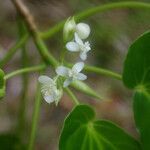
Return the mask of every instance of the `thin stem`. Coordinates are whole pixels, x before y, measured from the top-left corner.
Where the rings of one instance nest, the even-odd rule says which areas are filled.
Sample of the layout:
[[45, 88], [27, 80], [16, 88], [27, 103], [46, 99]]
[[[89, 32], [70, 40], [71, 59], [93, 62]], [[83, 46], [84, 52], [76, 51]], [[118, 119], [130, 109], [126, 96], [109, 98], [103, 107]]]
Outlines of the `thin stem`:
[[[101, 12], [109, 11], [114, 9], [127, 8], [137, 8], [145, 10], [145, 9], [150, 10], [150, 4], [148, 3], [143, 2], [139, 2], [131, 1], [133, 2], [127, 1], [129, 2], [125, 1], [127, 2], [118, 2], [106, 4], [94, 7], [86, 10], [76, 15], [75, 16], [75, 20], [78, 21], [85, 19], [98, 13], [103, 13]], [[64, 24], [66, 20], [63, 20], [63, 21], [59, 23], [53, 27], [52, 27], [48, 30], [44, 32], [40, 32], [42, 33], [40, 34], [43, 39], [46, 39], [51, 37], [61, 30], [62, 29]]]
[[79, 105], [79, 101], [78, 100], [71, 90], [69, 88], [65, 88], [65, 90], [69, 96], [70, 96], [73, 101], [75, 105]]
[[66, 20], [64, 20], [55, 25], [46, 31], [40, 32], [40, 36], [42, 39], [46, 39], [50, 38], [60, 31], [61, 31], [63, 27], [65, 22], [66, 22], [67, 18]]
[[51, 64], [51, 65], [56, 67], [58, 64], [57, 60], [53, 57], [53, 56], [48, 50], [45, 44], [39, 34], [39, 32], [35, 23], [34, 20], [33, 16], [30, 14], [32, 14], [29, 10], [24, 4], [23, 1], [19, 0], [11, 0], [16, 8], [18, 12], [23, 18], [33, 39], [38, 51], [39, 51], [40, 54], [45, 63], [50, 64]]
[[135, 8], [142, 9], [146, 10], [144, 9], [150, 10], [150, 5], [149, 3], [141, 2], [131, 1], [133, 2], [129, 1], [124, 2], [126, 1], [122, 2], [117, 2], [106, 4], [102, 6], [100, 5], [101, 6], [97, 6], [93, 8], [88, 9], [82, 12], [77, 15], [76, 16], [77, 21], [79, 21], [83, 19], [85, 19], [98, 13], [99, 13], [112, 10], [115, 9], [130, 8]]
[[122, 76], [120, 74], [113, 72], [109, 70], [98, 67], [91, 66], [85, 65], [84, 70], [89, 72], [93, 72], [98, 74], [105, 75], [109, 77], [111, 77], [118, 80], [122, 80]]
[[30, 32], [28, 33], [32, 33], [31, 34], [35, 32], [37, 30], [37, 26], [36, 25], [33, 17], [27, 7], [25, 6], [23, 1], [21, 0], [11, 0], [17, 10], [19, 15], [23, 18], [26, 24], [27, 25]]
[[59, 64], [58, 62], [53, 56], [50, 52], [41, 38], [38, 33], [36, 33], [33, 35], [33, 39], [35, 44], [37, 48], [37, 49], [41, 55], [41, 56], [45, 63], [50, 64], [55, 67]]
[[40, 110], [41, 102], [41, 97], [40, 86], [38, 83], [36, 95], [36, 99], [33, 113], [32, 122], [31, 133], [29, 139], [29, 144], [27, 150], [33, 150], [35, 140], [36, 136], [37, 126], [39, 119]]
[[20, 40], [16, 42], [16, 44], [12, 47], [10, 49], [6, 55], [1, 59], [3, 60], [0, 60], [0, 67], [3, 67], [10, 59], [11, 61], [12, 56], [16, 53], [16, 51], [24, 45], [28, 38], [28, 34], [25, 34]]
[[60, 55], [60, 60], [62, 65], [63, 65], [65, 58], [66, 53], [66, 49], [65, 46], [62, 50], [61, 54]]
[[[122, 76], [119, 74], [115, 72], [111, 71], [110, 70], [99, 67], [85, 65], [84, 70], [88, 72], [93, 72], [98, 74], [107, 76], [118, 80], [122, 80]], [[74, 65], [72, 64], [65, 64], [69, 67], [72, 67]]]
[[[18, 133], [21, 139], [23, 137], [25, 124], [25, 115], [26, 111], [27, 97], [27, 93], [28, 85], [29, 81], [28, 74], [23, 74], [22, 77], [22, 83], [23, 81], [22, 86], [23, 84], [21, 95], [21, 99], [19, 108], [18, 121]], [[27, 63], [26, 53], [24, 48], [22, 49], [23, 53], [22, 51], [23, 59], [23, 67], [27, 67], [26, 66], [25, 60]]]
[[4, 78], [6, 79], [4, 80], [7, 80], [15, 76], [20, 74], [32, 72], [36, 71], [40, 71], [46, 68], [46, 65], [42, 64], [42, 65], [35, 66], [33, 67], [29, 67], [17, 70], [8, 74], [6, 74]]
[[[25, 124], [25, 120], [26, 120], [25, 116], [26, 112], [27, 96], [27, 92], [29, 80], [29, 78], [28, 74], [22, 74], [22, 83], [23, 81], [22, 86], [23, 84], [21, 94], [21, 99], [19, 107], [18, 120], [18, 134], [21, 140], [24, 136], [25, 130], [24, 131]], [[27, 51], [25, 43], [22, 47], [21, 60], [22, 63], [21, 66], [23, 68], [27, 67], [28, 63], [28, 58]], [[19, 15], [18, 16], [18, 25], [19, 33], [20, 37], [24, 36], [27, 32], [26, 28], [24, 24]]]

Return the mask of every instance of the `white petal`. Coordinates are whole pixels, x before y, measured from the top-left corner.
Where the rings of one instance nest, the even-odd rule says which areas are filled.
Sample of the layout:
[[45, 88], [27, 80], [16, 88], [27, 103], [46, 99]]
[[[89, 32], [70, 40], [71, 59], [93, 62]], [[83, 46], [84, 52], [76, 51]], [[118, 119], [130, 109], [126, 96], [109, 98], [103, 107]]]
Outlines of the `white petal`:
[[62, 66], [60, 66], [56, 68], [56, 73], [61, 76], [67, 77], [68, 76], [69, 68]]
[[39, 82], [43, 84], [48, 83], [53, 83], [54, 82], [50, 77], [43, 75], [41, 75], [38, 79]]
[[85, 39], [89, 36], [90, 32], [90, 28], [88, 24], [82, 23], [80, 23], [76, 25], [76, 31], [79, 36], [81, 39]]
[[84, 63], [83, 62], [79, 62], [75, 64], [72, 68], [72, 70], [78, 73], [84, 68]]
[[82, 52], [80, 53], [80, 57], [82, 60], [86, 60], [87, 58], [87, 53], [86, 52]]
[[80, 38], [76, 32], [75, 35], [75, 42], [79, 44], [79, 45], [83, 45], [84, 44], [82, 40]]
[[77, 43], [73, 42], [69, 42], [66, 44], [66, 48], [70, 51], [74, 52], [79, 51], [79, 45]]
[[86, 80], [87, 78], [87, 76], [82, 73], [78, 73], [77, 78], [79, 80]]
[[48, 103], [50, 103], [54, 102], [54, 100], [53, 96], [49, 96], [51, 95], [47, 96], [44, 96], [44, 100]]
[[66, 79], [63, 85], [63, 87], [67, 87], [72, 81], [72, 78], [67, 78], [69, 79]]

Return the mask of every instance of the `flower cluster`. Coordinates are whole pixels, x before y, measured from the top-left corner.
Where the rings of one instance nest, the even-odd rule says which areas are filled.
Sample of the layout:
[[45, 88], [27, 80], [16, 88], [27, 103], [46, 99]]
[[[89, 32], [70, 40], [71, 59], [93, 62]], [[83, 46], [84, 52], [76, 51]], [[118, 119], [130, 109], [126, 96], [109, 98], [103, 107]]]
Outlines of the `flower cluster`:
[[[80, 72], [83, 70], [84, 66], [84, 62], [78, 62], [74, 64], [72, 68], [69, 68], [65, 66], [58, 66], [55, 71], [56, 71], [57, 77], [56, 77], [53, 79], [47, 76], [40, 76], [39, 79], [38, 79], [41, 85], [41, 90], [44, 100], [49, 103], [55, 102], [56, 104], [57, 105], [62, 96], [63, 90], [62, 91], [63, 86], [64, 88], [70, 85], [73, 81], [78, 80], [86, 80], [87, 78], [87, 76]], [[69, 39], [69, 37], [73, 35], [73, 36], [72, 40], [66, 43], [66, 48], [68, 51], [75, 52], [79, 52], [79, 55], [82, 61], [86, 60], [87, 56], [87, 52], [91, 50], [90, 45], [88, 41], [82, 41], [84, 40], [88, 37], [90, 33], [90, 26], [84, 23], [80, 23], [76, 24], [73, 17], [67, 20], [64, 26], [64, 38], [65, 40]], [[62, 78], [63, 83], [60, 85], [59, 78]], [[58, 89], [58, 85], [59, 83], [59, 87]]]
[[69, 18], [65, 24], [64, 29], [64, 37], [69, 38], [69, 34], [74, 34], [74, 38], [73, 41], [68, 42], [66, 45], [67, 50], [73, 52], [78, 52], [80, 53], [80, 57], [82, 60], [86, 60], [87, 56], [87, 52], [91, 50], [90, 45], [88, 41], [84, 42], [82, 41], [89, 37], [90, 32], [90, 28], [89, 25], [88, 25], [84, 23], [78, 23], [76, 26], [74, 19], [75, 18]]

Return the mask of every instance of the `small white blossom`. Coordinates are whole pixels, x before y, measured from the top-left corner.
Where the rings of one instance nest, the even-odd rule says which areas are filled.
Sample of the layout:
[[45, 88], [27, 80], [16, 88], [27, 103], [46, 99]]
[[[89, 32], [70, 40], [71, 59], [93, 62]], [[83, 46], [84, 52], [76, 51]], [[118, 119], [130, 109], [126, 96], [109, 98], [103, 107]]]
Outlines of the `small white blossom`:
[[66, 87], [72, 82], [76, 80], [83, 80], [87, 79], [87, 76], [82, 73], [80, 73], [84, 66], [84, 63], [83, 62], [79, 62], [75, 64], [71, 69], [64, 66], [60, 66], [56, 68], [56, 73], [61, 76], [66, 77], [66, 81], [65, 79], [63, 86]]
[[55, 80], [52, 79], [47, 76], [43, 76], [43, 75], [39, 77], [38, 80], [41, 84], [41, 90], [43, 97], [47, 103], [50, 103], [55, 102], [56, 104], [57, 105], [62, 96], [62, 91], [58, 89], [57, 90], [57, 86]]
[[76, 32], [81, 39], [85, 39], [88, 38], [88, 37], [90, 33], [90, 28], [88, 24], [84, 23], [81, 22], [81, 23], [76, 24], [74, 18], [75, 17], [69, 17], [66, 22], [64, 26], [63, 32], [65, 40], [69, 39], [69, 37]]
[[66, 47], [69, 51], [74, 52], [80, 52], [80, 57], [82, 60], [86, 60], [87, 56], [87, 52], [91, 50], [90, 45], [90, 43], [88, 41], [84, 43], [83, 42], [79, 37], [78, 34], [75, 33], [75, 42], [68, 42], [66, 45]]

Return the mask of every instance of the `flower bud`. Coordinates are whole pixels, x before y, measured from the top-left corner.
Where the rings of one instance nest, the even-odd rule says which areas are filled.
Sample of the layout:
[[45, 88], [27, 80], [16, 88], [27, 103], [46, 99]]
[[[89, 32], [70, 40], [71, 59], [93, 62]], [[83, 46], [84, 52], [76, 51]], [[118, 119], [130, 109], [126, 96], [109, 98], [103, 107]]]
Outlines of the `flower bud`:
[[75, 17], [69, 17], [66, 22], [64, 26], [63, 32], [64, 40], [67, 41], [71, 39], [72, 38], [75, 31], [76, 25], [74, 18]]
[[81, 39], [85, 39], [89, 36], [90, 32], [90, 28], [88, 24], [82, 23], [78, 23], [76, 26], [76, 31], [78, 35]]

